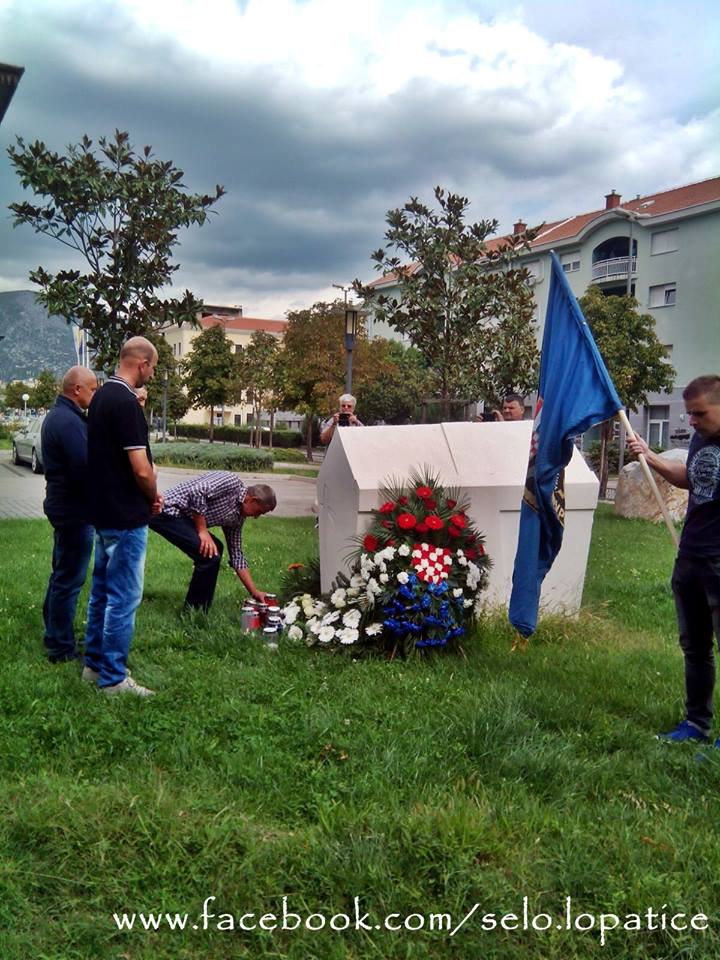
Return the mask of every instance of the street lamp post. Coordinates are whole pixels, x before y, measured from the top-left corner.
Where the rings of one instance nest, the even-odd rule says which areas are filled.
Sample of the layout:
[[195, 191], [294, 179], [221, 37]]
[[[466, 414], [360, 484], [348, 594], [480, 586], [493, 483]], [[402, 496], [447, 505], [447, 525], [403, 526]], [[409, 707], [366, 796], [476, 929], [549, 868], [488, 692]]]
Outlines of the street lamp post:
[[25, 393], [20, 397], [23, 401], [24, 405], [24, 419], [27, 420], [27, 402], [29, 399], [29, 394]]
[[358, 310], [352, 307], [346, 307], [345, 314], [345, 346], [347, 353], [345, 392], [351, 394], [352, 386], [352, 370], [353, 350], [357, 333]]

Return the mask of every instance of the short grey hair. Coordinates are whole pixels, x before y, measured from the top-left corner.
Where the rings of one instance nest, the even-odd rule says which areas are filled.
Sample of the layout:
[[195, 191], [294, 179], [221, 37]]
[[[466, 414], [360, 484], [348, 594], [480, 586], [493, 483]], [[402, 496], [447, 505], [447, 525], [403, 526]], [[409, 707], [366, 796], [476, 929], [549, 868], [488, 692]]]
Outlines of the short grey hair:
[[269, 485], [263, 484], [257, 484], [247, 488], [246, 495], [254, 498], [270, 511], [275, 509], [277, 502], [275, 491]]
[[357, 402], [355, 397], [349, 393], [345, 393], [339, 397], [339, 401], [342, 405], [342, 403], [352, 403], [353, 406], [355, 406]]

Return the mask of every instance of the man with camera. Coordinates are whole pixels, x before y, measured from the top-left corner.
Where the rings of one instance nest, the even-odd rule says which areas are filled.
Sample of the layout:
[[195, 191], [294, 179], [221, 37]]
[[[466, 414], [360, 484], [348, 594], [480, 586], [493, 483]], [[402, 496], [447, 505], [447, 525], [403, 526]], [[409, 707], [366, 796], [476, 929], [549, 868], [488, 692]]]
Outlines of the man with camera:
[[339, 411], [335, 412], [332, 417], [323, 424], [323, 428], [320, 435], [320, 443], [326, 446], [330, 443], [334, 434], [336, 426], [344, 427], [349, 426], [363, 426], [362, 422], [355, 415], [356, 398], [350, 394], [342, 394], [339, 399]]

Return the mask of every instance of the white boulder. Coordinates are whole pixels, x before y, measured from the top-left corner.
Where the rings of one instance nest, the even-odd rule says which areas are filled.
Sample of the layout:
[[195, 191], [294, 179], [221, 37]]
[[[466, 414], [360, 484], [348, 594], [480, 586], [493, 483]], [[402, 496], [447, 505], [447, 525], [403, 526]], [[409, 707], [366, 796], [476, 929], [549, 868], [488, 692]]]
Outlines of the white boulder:
[[[619, 476], [615, 499], [615, 513], [621, 517], [647, 519], [657, 523], [663, 522], [662, 514], [638, 460], [625, 465]], [[659, 490], [667, 505], [670, 516], [676, 522], [683, 521], [686, 511], [689, 491], [673, 486], [653, 471]], [[659, 454], [663, 460], [686, 463], [687, 449], [672, 449]]]

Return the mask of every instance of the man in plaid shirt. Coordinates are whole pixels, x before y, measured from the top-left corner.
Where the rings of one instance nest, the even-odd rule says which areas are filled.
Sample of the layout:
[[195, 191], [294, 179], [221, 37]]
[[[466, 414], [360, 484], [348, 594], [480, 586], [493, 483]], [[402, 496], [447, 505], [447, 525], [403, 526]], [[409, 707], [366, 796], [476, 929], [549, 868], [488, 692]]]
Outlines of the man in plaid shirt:
[[194, 569], [185, 600], [185, 607], [208, 611], [213, 600], [223, 549], [223, 543], [209, 531], [209, 527], [218, 526], [222, 527], [228, 549], [229, 563], [251, 595], [261, 601], [265, 601], [265, 592], [258, 589], [253, 582], [248, 563], [242, 549], [242, 528], [246, 517], [256, 518], [273, 510], [277, 504], [273, 489], [263, 483], [247, 487], [234, 472], [216, 471], [180, 483], [165, 492], [162, 512], [151, 519], [150, 527], [189, 556], [194, 561]]

